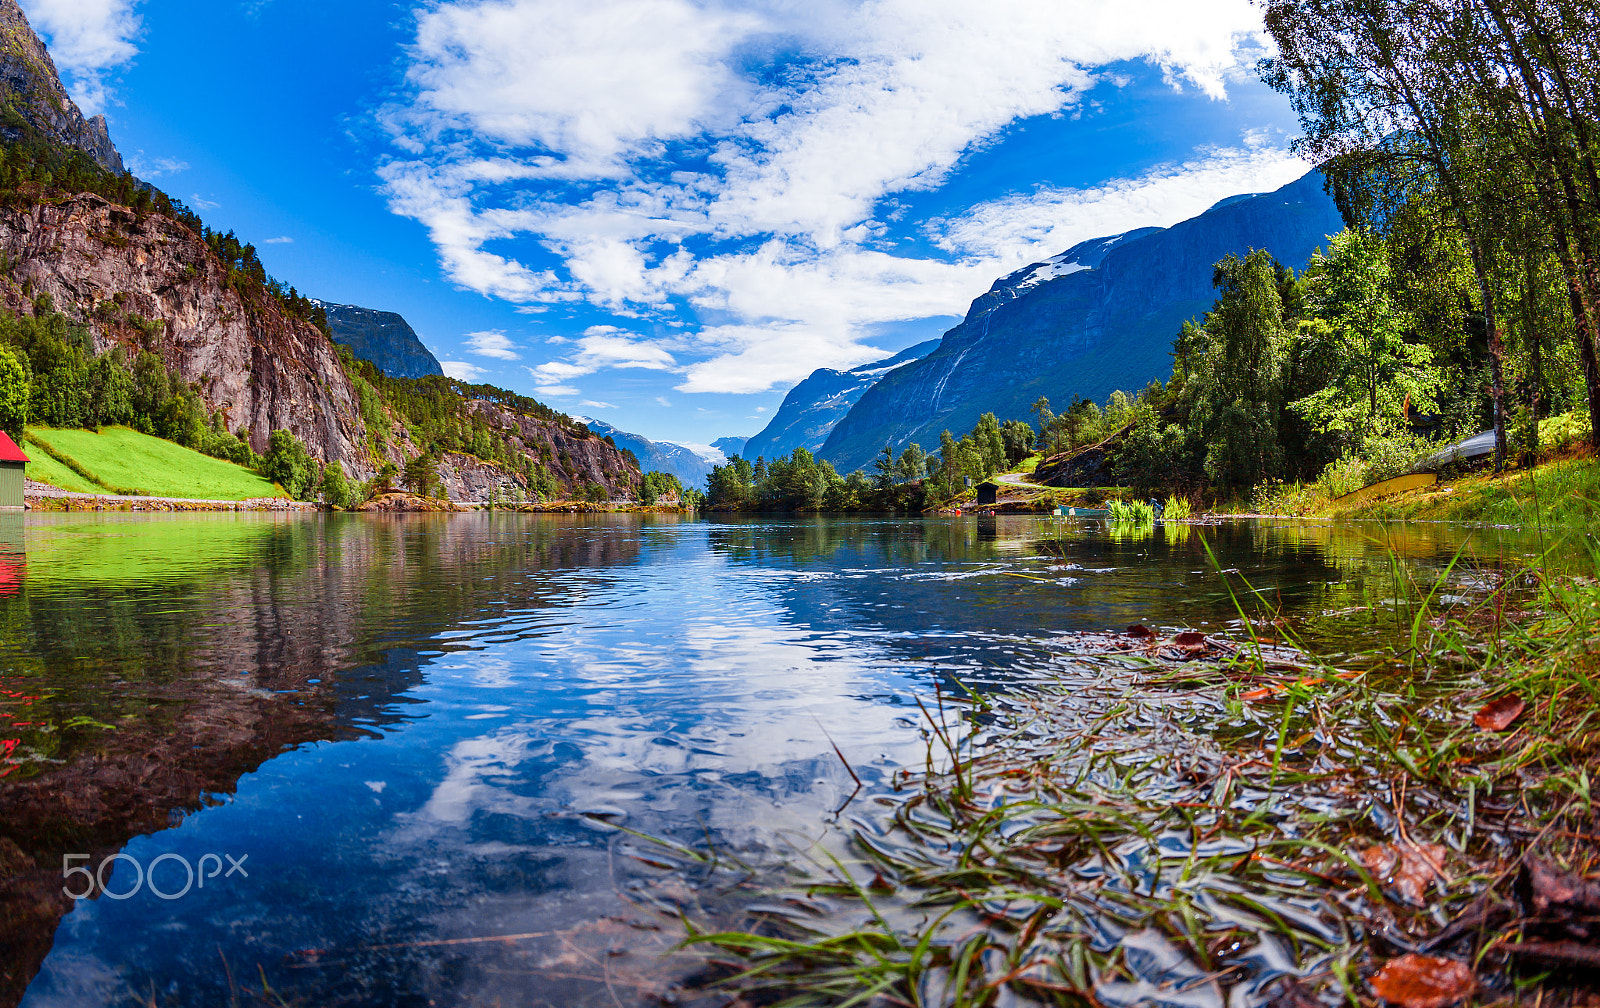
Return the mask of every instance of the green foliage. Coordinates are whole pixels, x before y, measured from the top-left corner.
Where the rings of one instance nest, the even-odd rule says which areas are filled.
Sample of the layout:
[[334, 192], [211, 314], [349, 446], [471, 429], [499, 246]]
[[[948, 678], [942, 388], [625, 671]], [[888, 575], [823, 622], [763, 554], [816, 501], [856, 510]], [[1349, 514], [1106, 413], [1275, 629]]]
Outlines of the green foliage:
[[349, 480], [338, 463], [330, 463], [324, 468], [321, 485], [321, 493], [328, 504], [341, 508], [348, 508], [360, 503], [364, 500], [363, 488]]
[[760, 457], [754, 465], [737, 455], [722, 466], [714, 467], [707, 480], [706, 508], [717, 510], [754, 510], [787, 512], [850, 511], [889, 512], [921, 511], [928, 504], [925, 482], [893, 483], [895, 464], [891, 463], [880, 481], [870, 481], [859, 469], [842, 478], [828, 462], [816, 460], [810, 452], [800, 447], [789, 456], [769, 462]]
[[438, 458], [427, 451], [410, 459], [405, 466], [403, 477], [403, 483], [419, 496], [432, 497], [442, 495], [442, 489], [438, 475]]
[[16, 442], [20, 443], [28, 416], [31, 379], [31, 371], [26, 356], [15, 352], [0, 343], [0, 428]]
[[642, 505], [650, 506], [665, 498], [677, 502], [683, 501], [683, 487], [675, 476], [667, 472], [653, 471], [643, 475], [637, 497]]
[[1155, 520], [1155, 509], [1147, 502], [1116, 499], [1107, 502], [1106, 506], [1109, 513], [1109, 521], [1114, 523], [1153, 524]]
[[1405, 340], [1410, 321], [1394, 302], [1394, 279], [1383, 242], [1371, 229], [1355, 228], [1333, 237], [1329, 252], [1315, 254], [1304, 276], [1306, 318], [1299, 322], [1299, 337], [1307, 345], [1302, 354], [1326, 361], [1327, 385], [1289, 405], [1320, 431], [1338, 434], [1347, 444], [1374, 430], [1397, 430], [1405, 424], [1407, 411], [1434, 412], [1442, 380], [1432, 365], [1434, 356], [1428, 348]]
[[279, 429], [270, 433], [268, 450], [261, 460], [258, 470], [263, 477], [279, 485], [295, 500], [312, 500], [319, 484], [318, 466], [301, 441], [290, 431]]

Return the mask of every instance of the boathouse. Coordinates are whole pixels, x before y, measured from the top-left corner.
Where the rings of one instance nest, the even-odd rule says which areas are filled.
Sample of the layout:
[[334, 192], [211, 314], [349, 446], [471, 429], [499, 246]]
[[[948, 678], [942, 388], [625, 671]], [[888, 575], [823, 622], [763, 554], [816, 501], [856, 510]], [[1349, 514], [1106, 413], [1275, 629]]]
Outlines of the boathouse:
[[996, 503], [1000, 485], [993, 481], [986, 481], [978, 485], [976, 499], [978, 505], [992, 505]]
[[25, 465], [30, 460], [4, 432], [0, 430], [0, 510], [19, 510], [25, 507], [24, 484]]

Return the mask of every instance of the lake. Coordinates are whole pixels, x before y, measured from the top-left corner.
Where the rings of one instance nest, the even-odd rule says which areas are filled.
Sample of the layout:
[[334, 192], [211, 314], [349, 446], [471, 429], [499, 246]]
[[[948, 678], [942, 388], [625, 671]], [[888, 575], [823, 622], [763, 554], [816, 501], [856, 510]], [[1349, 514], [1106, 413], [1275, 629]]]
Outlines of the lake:
[[693, 964], [657, 958], [678, 939], [671, 913], [713, 914], [729, 894], [708, 892], [693, 861], [639, 835], [771, 865], [820, 842], [926, 755], [922, 712], [948, 694], [1008, 689], [1085, 670], [1072, 635], [1132, 625], [1237, 632], [1241, 613], [1293, 622], [1311, 646], [1332, 656], [1382, 638], [1405, 613], [1405, 579], [1447, 578], [1446, 592], [1472, 593], [1503, 564], [1545, 550], [1538, 537], [1508, 530], [1257, 521], [1133, 530], [1031, 517], [699, 520], [673, 516], [488, 515], [0, 515], [0, 1005], [512, 1005], [647, 1004]]

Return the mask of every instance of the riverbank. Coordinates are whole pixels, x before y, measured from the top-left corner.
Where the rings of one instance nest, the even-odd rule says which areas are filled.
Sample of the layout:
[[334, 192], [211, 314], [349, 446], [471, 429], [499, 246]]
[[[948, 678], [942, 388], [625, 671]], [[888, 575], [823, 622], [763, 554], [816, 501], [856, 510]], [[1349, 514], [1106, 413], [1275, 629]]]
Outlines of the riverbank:
[[[732, 960], [723, 984], [761, 997], [800, 993], [803, 1002], [956, 1005], [1252, 1006], [1505, 1004], [1586, 1004], [1582, 976], [1600, 964], [1599, 828], [1591, 785], [1600, 770], [1600, 588], [1591, 580], [1465, 566], [1439, 586], [1406, 586], [1407, 603], [1371, 609], [1404, 632], [1391, 647], [1326, 662], [1293, 642], [1301, 625], [1263, 612], [1229, 640], [1194, 632], [1077, 634], [1086, 674], [1035, 688], [941, 700], [923, 721], [930, 740], [926, 769], [902, 776], [881, 809], [856, 809], [846, 843], [806, 852], [807, 863], [732, 929], [693, 937]], [[1234, 571], [1229, 585], [1246, 600], [1251, 587]]]
[[32, 480], [26, 480], [24, 494], [27, 508], [32, 511], [131, 511], [164, 512], [219, 511], [320, 511], [323, 506], [313, 502], [301, 502], [282, 497], [268, 497], [239, 500], [212, 500], [136, 495], [93, 494], [61, 489]]

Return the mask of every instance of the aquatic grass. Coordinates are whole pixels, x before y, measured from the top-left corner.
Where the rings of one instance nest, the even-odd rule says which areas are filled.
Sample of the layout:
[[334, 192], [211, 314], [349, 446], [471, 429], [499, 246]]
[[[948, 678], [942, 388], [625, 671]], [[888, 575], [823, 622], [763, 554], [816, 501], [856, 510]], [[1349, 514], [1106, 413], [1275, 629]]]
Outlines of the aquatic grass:
[[[789, 892], [845, 900], [835, 913], [806, 920], [804, 934], [761, 946], [758, 973], [738, 973], [731, 986], [783, 1004], [1031, 1005], [1262, 1004], [1287, 980], [1358, 1004], [1365, 997], [1360, 977], [1383, 957], [1456, 919], [1509, 877], [1531, 840], [1584, 834], [1572, 810], [1589, 806], [1594, 758], [1594, 701], [1600, 694], [1600, 589], [1591, 581], [1542, 579], [1530, 599], [1545, 614], [1532, 621], [1511, 619], [1510, 577], [1469, 606], [1439, 609], [1440, 584], [1412, 585], [1403, 644], [1333, 666], [1304, 648], [1260, 639], [1175, 665], [1155, 652], [1091, 661], [1082, 680], [989, 696], [986, 718], [966, 717], [964, 733], [947, 726], [956, 699], [927, 712], [930, 746], [924, 771], [902, 777], [887, 814], [856, 819], [845, 850], [793, 878]], [[1449, 851], [1420, 904], [1367, 862], [1375, 848], [1420, 852], [1437, 840]], [[1472, 707], [1507, 690], [1535, 698], [1519, 728], [1503, 736], [1472, 726]], [[754, 948], [732, 930], [690, 939], [743, 961]], [[1471, 954], [1487, 964], [1504, 961], [1502, 929], [1482, 929]], [[1542, 998], [1542, 988], [1507, 983], [1514, 996]], [[778, 914], [762, 925], [783, 934], [793, 920]], [[847, 908], [872, 904], [866, 917]], [[1397, 588], [1410, 577], [1396, 566]]]
[[1109, 521], [1113, 523], [1123, 523], [1137, 525], [1153, 524], [1155, 520], [1155, 511], [1148, 502], [1114, 499], [1106, 502], [1106, 507], [1109, 511]]

